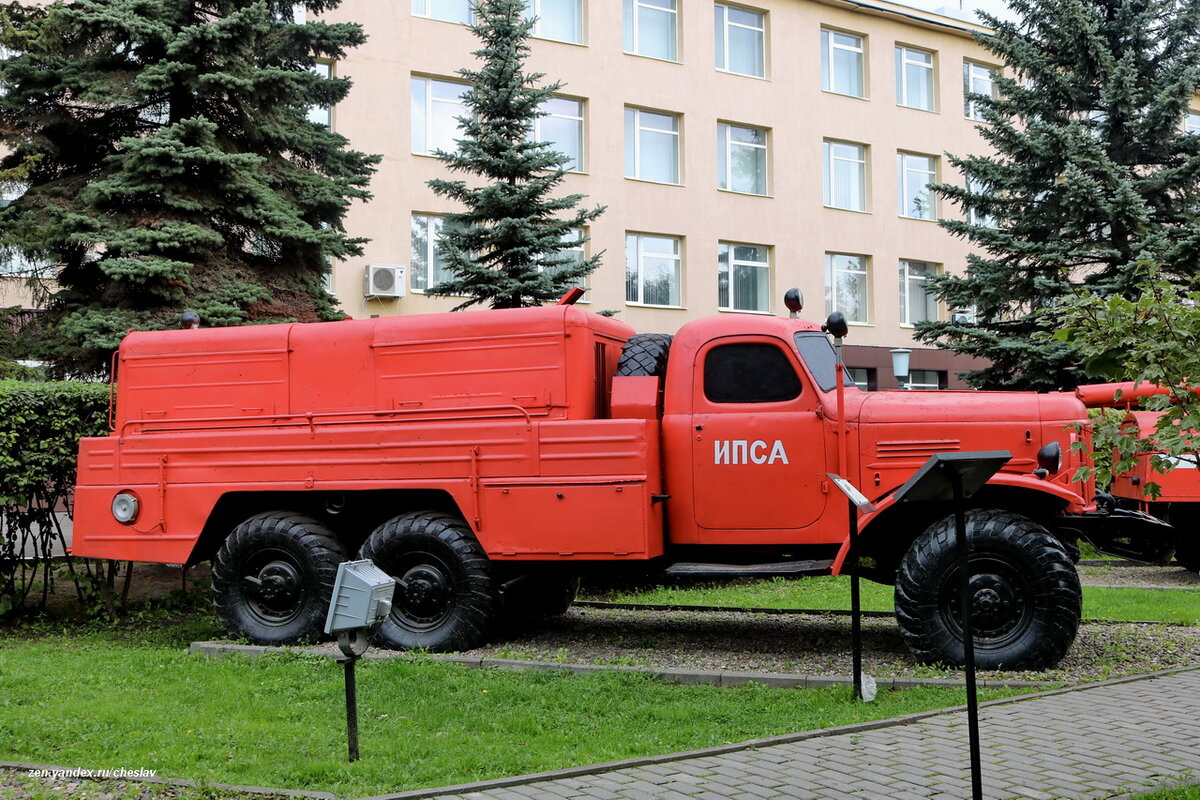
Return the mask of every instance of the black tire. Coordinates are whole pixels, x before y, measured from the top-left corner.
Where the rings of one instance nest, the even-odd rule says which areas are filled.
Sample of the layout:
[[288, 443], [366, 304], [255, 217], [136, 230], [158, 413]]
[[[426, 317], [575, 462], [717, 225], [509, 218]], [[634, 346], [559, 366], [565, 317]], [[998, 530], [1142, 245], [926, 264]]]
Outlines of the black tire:
[[322, 634], [338, 566], [346, 558], [343, 547], [326, 527], [312, 518], [296, 513], [277, 511], [251, 517], [237, 526], [222, 545], [213, 562], [212, 584], [217, 614], [230, 633], [258, 644], [278, 645], [317, 640]]
[[[1081, 616], [1081, 591], [1077, 573], [1062, 545], [1044, 527], [1015, 513], [996, 509], [968, 511], [966, 522], [974, 598], [972, 614], [976, 666], [981, 669], [1046, 669], [1058, 663], [1074, 642]], [[966, 663], [961, 620], [959, 555], [956, 550], [954, 518], [950, 517], [934, 524], [915, 541], [901, 561], [895, 588], [895, 613], [906, 644], [919, 660], [960, 666]]]
[[534, 619], [560, 616], [566, 613], [575, 600], [580, 584], [579, 578], [575, 576], [533, 573], [522, 576], [506, 586], [502, 595], [502, 605], [505, 616], [511, 619]]
[[615, 375], [620, 376], [647, 376], [664, 377], [673, 336], [666, 334], [637, 334], [630, 338], [625, 345], [620, 356]]
[[369, 559], [398, 581], [391, 613], [379, 626], [374, 637], [377, 643], [388, 648], [405, 650], [424, 649], [435, 653], [470, 649], [484, 642], [492, 628], [498, 605], [498, 589], [486, 555], [468, 526], [461, 518], [447, 513], [426, 511], [408, 513], [389, 520], [372, 533], [360, 550], [361, 557]]
[[1190, 525], [1187, 529], [1178, 531], [1176, 546], [1174, 557], [1177, 563], [1184, 568], [1193, 572], [1200, 572], [1200, 535], [1200, 531]]

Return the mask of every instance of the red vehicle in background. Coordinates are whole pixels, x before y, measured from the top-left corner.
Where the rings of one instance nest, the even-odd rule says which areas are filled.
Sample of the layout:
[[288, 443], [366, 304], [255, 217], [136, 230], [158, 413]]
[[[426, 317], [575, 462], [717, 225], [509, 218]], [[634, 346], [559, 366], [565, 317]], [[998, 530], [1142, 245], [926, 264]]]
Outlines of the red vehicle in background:
[[[1189, 571], [1200, 572], [1200, 477], [1195, 456], [1171, 459], [1169, 471], [1162, 472], [1155, 468], [1155, 454], [1147, 454], [1139, 457], [1132, 471], [1115, 476], [1109, 491], [1116, 502], [1127, 507], [1144, 511], [1170, 524], [1177, 531], [1172, 548], [1164, 548], [1155, 560], [1164, 561], [1170, 558], [1172, 549], [1177, 562]], [[1166, 390], [1150, 385], [1128, 382], [1079, 387], [1077, 394], [1089, 408], [1125, 408], [1126, 414], [1121, 426], [1131, 435], [1144, 439], [1152, 439], [1162, 412], [1137, 410], [1136, 406], [1145, 397], [1164, 394]], [[1146, 496], [1145, 487], [1152, 483], [1158, 486], [1158, 494], [1153, 498]]]
[[621, 322], [562, 304], [541, 308], [129, 334], [118, 352], [112, 434], [80, 443], [74, 553], [91, 557], [184, 564], [212, 560], [216, 610], [232, 634], [263, 643], [288, 643], [319, 636], [338, 562], [350, 557], [369, 558], [399, 581], [392, 613], [378, 631], [379, 643], [393, 648], [464, 649], [481, 643], [500, 617], [562, 614], [573, 600], [579, 575], [624, 573], [653, 567], [672, 574], [708, 577], [838, 575], [848, 567], [847, 504], [826, 473], [848, 476], [877, 506], [861, 523], [862, 574], [895, 586], [896, 614], [907, 645], [922, 660], [962, 663], [953, 521], [943, 506], [894, 503], [894, 492], [935, 452], [1008, 450], [1013, 457], [976, 496], [968, 517], [977, 662], [981, 668], [1042, 668], [1058, 662], [1076, 637], [1081, 595], [1070, 551], [1079, 535], [1098, 541], [1162, 537], [1169, 529], [1143, 513], [1095, 510], [1092, 485], [1072, 480], [1080, 460], [1071, 426], [1086, 421], [1086, 407], [1073, 393], [865, 392], [848, 385], [838, 405], [836, 353], [821, 325], [798, 319], [728, 314], [687, 323], [675, 336], [638, 334]]

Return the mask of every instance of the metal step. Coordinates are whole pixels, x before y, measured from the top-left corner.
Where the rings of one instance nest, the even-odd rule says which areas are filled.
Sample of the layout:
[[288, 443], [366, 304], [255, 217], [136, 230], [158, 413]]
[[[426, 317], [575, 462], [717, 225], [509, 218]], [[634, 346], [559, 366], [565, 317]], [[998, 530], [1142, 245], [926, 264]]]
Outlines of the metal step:
[[673, 564], [665, 570], [665, 574], [671, 576], [704, 577], [759, 577], [821, 575], [830, 574], [834, 560], [821, 560], [791, 561], [772, 563], [743, 565], [691, 562], [681, 562]]

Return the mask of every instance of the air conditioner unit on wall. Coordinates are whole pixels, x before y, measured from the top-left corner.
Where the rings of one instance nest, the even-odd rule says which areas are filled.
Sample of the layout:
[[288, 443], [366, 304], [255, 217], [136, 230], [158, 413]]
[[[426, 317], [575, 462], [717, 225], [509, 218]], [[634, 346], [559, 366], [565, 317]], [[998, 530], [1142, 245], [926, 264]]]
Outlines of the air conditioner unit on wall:
[[402, 265], [382, 264], [367, 264], [366, 269], [364, 295], [368, 297], [381, 298], [398, 298], [406, 295], [406, 267]]

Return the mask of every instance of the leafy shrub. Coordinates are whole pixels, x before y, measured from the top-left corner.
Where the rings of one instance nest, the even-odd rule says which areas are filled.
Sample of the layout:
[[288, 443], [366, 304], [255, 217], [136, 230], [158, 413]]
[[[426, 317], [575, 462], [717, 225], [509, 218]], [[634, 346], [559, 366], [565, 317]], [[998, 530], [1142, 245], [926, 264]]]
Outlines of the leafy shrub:
[[[51, 554], [56, 543], [65, 545], [59, 512], [69, 512], [75, 479], [78, 441], [81, 437], [103, 435], [107, 432], [108, 385], [74, 382], [36, 383], [0, 379], [0, 615], [25, 604], [35, 584], [41, 585], [39, 605], [44, 605], [55, 578]], [[79, 574], [70, 558], [65, 563], [83, 600]]]

